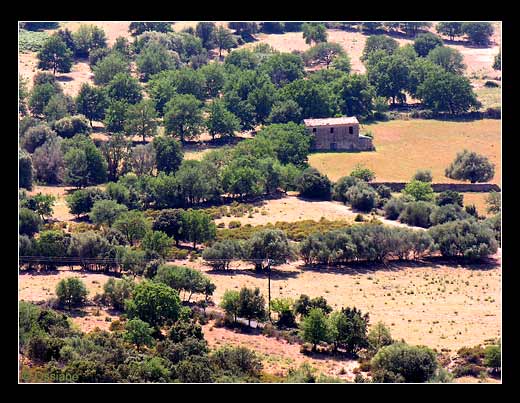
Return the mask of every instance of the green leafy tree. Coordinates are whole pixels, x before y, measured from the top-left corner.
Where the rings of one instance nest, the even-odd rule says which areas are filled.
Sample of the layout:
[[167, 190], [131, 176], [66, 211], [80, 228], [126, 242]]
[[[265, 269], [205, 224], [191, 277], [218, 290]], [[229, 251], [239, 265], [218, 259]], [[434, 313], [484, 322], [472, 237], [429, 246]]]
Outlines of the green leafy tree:
[[463, 194], [461, 194], [455, 191], [448, 190], [438, 194], [436, 198], [436, 204], [440, 206], [450, 204], [456, 204], [461, 207], [465, 206], [463, 202], [464, 198]]
[[480, 259], [494, 254], [497, 250], [497, 244], [493, 230], [489, 228], [486, 224], [472, 220], [462, 220], [452, 221], [439, 225], [437, 225], [428, 230], [435, 244], [435, 248], [440, 251], [444, 257], [461, 257], [472, 260]]
[[367, 68], [369, 81], [374, 87], [378, 96], [380, 96], [392, 99], [392, 103], [395, 104], [397, 99], [402, 102], [405, 99], [404, 92], [409, 86], [410, 81], [411, 61], [403, 55], [396, 52], [390, 55], [386, 55], [383, 51], [378, 51], [370, 54]]
[[464, 22], [461, 28], [463, 33], [468, 37], [469, 41], [475, 44], [480, 45], [487, 45], [490, 41], [491, 37], [494, 32], [494, 28], [491, 22]]
[[[293, 259], [294, 255], [294, 252], [290, 244], [284, 231], [277, 229], [267, 229], [257, 232], [250, 238], [244, 246], [244, 254], [247, 259], [252, 259], [255, 263], [255, 269], [260, 270], [265, 269], [269, 266], [273, 266]], [[267, 260], [271, 260], [268, 264]]]
[[206, 126], [213, 139], [215, 139], [215, 135], [219, 134], [223, 137], [233, 137], [240, 128], [240, 121], [235, 115], [226, 109], [224, 101], [220, 100], [214, 100], [209, 107], [209, 115], [206, 122]]
[[441, 38], [430, 32], [426, 32], [428, 33], [423, 33], [418, 35], [413, 42], [413, 46], [415, 50], [420, 57], [425, 57], [435, 48], [443, 46], [443, 42]]
[[219, 50], [219, 58], [223, 57], [222, 56], [222, 50], [228, 51], [232, 48], [237, 46], [236, 40], [234, 38], [231, 31], [223, 26], [218, 26], [214, 32], [214, 41], [216, 46]]
[[19, 186], [28, 190], [32, 190], [33, 174], [33, 166], [32, 159], [29, 153], [22, 149], [19, 149]]
[[127, 112], [129, 105], [125, 101], [121, 100], [110, 100], [107, 108], [105, 112], [105, 117], [103, 122], [107, 130], [112, 133], [120, 133], [124, 131], [124, 126], [126, 122], [127, 118]]
[[173, 52], [157, 41], [150, 41], [139, 54], [136, 59], [136, 62], [140, 73], [143, 80], [148, 81], [150, 77], [162, 71], [172, 69], [177, 66], [178, 55]]
[[266, 314], [265, 309], [265, 302], [264, 298], [260, 293], [259, 287], [254, 289], [254, 290], [242, 287], [239, 293], [239, 298], [238, 303], [239, 307], [238, 311], [238, 315], [247, 319], [248, 321], [248, 326], [251, 326], [251, 320], [255, 319], [258, 320], [263, 320]]
[[125, 73], [117, 73], [107, 84], [106, 89], [107, 96], [111, 100], [123, 101], [129, 104], [135, 104], [142, 100], [142, 89], [138, 81], [129, 74]]
[[437, 112], [448, 112], [453, 115], [464, 112], [478, 107], [481, 105], [477, 98], [469, 81], [467, 78], [456, 74], [445, 72], [432, 72], [417, 89], [418, 96], [421, 100], [423, 105]]
[[434, 201], [435, 196], [432, 188], [430, 183], [414, 179], [406, 185], [402, 192], [410, 196], [416, 201]]
[[42, 194], [40, 191], [39, 193], [25, 200], [21, 203], [23, 207], [26, 207], [36, 212], [39, 216], [42, 221], [49, 217], [53, 215], [53, 207], [56, 201], [56, 197], [50, 194]]
[[302, 110], [298, 104], [292, 99], [289, 99], [285, 101], [276, 101], [273, 105], [271, 109], [270, 113], [266, 121], [271, 124], [282, 124], [292, 122], [297, 123], [301, 122]]
[[380, 350], [383, 347], [393, 344], [394, 341], [391, 336], [390, 330], [385, 326], [383, 322], [380, 321], [371, 327], [370, 331], [367, 337], [371, 351], [376, 352]]
[[302, 320], [300, 324], [300, 329], [301, 337], [307, 342], [312, 343], [313, 347], [313, 351], [315, 351], [318, 344], [322, 342], [329, 342], [330, 340], [331, 330], [327, 316], [320, 308], [312, 308], [306, 316]]
[[355, 166], [354, 170], [351, 171], [350, 176], [364, 181], [368, 182], [372, 181], [376, 179], [375, 173], [371, 170], [359, 164]]
[[77, 31], [73, 33], [75, 55], [79, 57], [88, 57], [90, 52], [95, 49], [104, 48], [107, 46], [107, 41], [105, 33], [102, 29], [92, 24], [81, 24]]
[[321, 23], [305, 23], [301, 26], [303, 33], [303, 37], [306, 43], [310, 45], [314, 42], [316, 44], [323, 42], [327, 42], [327, 34], [325, 25]]
[[499, 372], [501, 368], [501, 345], [491, 345], [487, 346], [485, 350], [484, 365], [491, 368], [494, 373]]
[[122, 280], [117, 280], [113, 278], [109, 278], [103, 286], [102, 302], [107, 304], [118, 310], [123, 310], [125, 300], [130, 298], [133, 292], [133, 290], [136, 284], [133, 279], [129, 276], [123, 276]]
[[108, 227], [112, 226], [112, 225], [121, 214], [127, 211], [127, 207], [118, 203], [113, 200], [97, 200], [94, 204], [89, 214], [89, 218], [91, 219], [93, 223], [100, 225], [107, 225]]
[[454, 37], [460, 36], [463, 34], [462, 27], [462, 23], [460, 22], [440, 22], [435, 27], [437, 32], [441, 34], [447, 35], [452, 41], [456, 38]]
[[169, 209], [161, 210], [154, 220], [151, 228], [155, 231], [160, 231], [173, 238], [178, 246], [183, 234], [183, 218], [181, 210]]
[[213, 98], [218, 96], [225, 84], [226, 80], [225, 69], [221, 64], [217, 63], [209, 63], [209, 64], [202, 66], [199, 70], [203, 77], [205, 81], [204, 88], [206, 96]]
[[41, 220], [37, 213], [30, 209], [26, 208], [20, 208], [19, 213], [19, 234], [24, 235], [32, 236], [39, 231], [41, 224]]
[[65, 170], [65, 183], [78, 187], [78, 188], [102, 183], [106, 181], [107, 175], [107, 163], [103, 156], [99, 150], [90, 139], [76, 147], [71, 148], [64, 154]]
[[338, 57], [344, 57], [346, 54], [341, 45], [337, 43], [330, 42], [328, 43], [319, 43], [309, 49], [306, 53], [306, 59], [314, 63], [319, 64], [324, 64], [328, 70], [330, 64]]
[[356, 354], [359, 350], [368, 346], [367, 331], [369, 319], [368, 313], [363, 315], [360, 310], [354, 307], [355, 308], [343, 308], [339, 311], [333, 312], [328, 319], [329, 321], [330, 337], [336, 348], [341, 347], [345, 348], [347, 352]]
[[399, 48], [399, 43], [394, 39], [388, 36], [384, 35], [374, 35], [367, 38], [363, 52], [360, 60], [366, 63], [372, 53], [382, 50], [388, 55], [392, 54], [395, 50]]
[[376, 190], [363, 182], [359, 182], [348, 189], [345, 195], [346, 200], [351, 204], [354, 209], [365, 212], [368, 212], [375, 208], [379, 200], [379, 198]]
[[179, 300], [178, 292], [165, 284], [144, 280], [135, 286], [132, 297], [125, 302], [125, 308], [130, 318], [137, 318], [148, 323], [152, 326], [157, 328], [168, 322], [174, 322], [179, 318], [181, 307], [180, 298]]
[[94, 79], [94, 83], [98, 85], [106, 85], [115, 78], [116, 75], [121, 74], [129, 74], [130, 69], [128, 61], [120, 54], [116, 52], [111, 52], [93, 67]]
[[125, 331], [123, 335], [124, 339], [131, 343], [136, 345], [139, 350], [141, 346], [151, 346], [154, 340], [152, 336], [153, 332], [153, 328], [151, 327], [145, 322], [139, 319], [130, 319], [125, 325]]
[[240, 310], [240, 293], [235, 290], [226, 290], [223, 296], [221, 301], [220, 306], [225, 311], [227, 315], [232, 316], [233, 320], [235, 324]]
[[103, 120], [107, 102], [105, 92], [100, 88], [91, 86], [87, 83], [84, 83], [81, 87], [76, 99], [77, 112], [84, 115], [89, 120], [91, 127], [93, 120]]
[[157, 119], [157, 115], [153, 100], [147, 99], [128, 107], [126, 115], [126, 123], [123, 128], [128, 135], [137, 135], [142, 136], [144, 144], [146, 141], [146, 137], [154, 137], [157, 133], [158, 124]]
[[311, 167], [303, 171], [297, 183], [297, 188], [301, 196], [317, 199], [328, 200], [331, 198], [332, 188], [332, 184], [327, 176], [320, 174], [319, 171]]
[[83, 282], [79, 278], [71, 277], [66, 279], [62, 279], [56, 286], [56, 294], [59, 302], [62, 306], [66, 306], [69, 308], [81, 306], [85, 303], [88, 292]]
[[147, 252], [157, 253], [160, 257], [166, 257], [173, 241], [164, 233], [160, 231], [148, 231], [142, 240], [141, 247]]
[[53, 96], [59, 93], [62, 93], [62, 89], [56, 83], [46, 82], [39, 84], [35, 82], [31, 91], [28, 103], [29, 108], [32, 114], [36, 116], [43, 116], [45, 108]]
[[37, 55], [39, 61], [38, 68], [45, 70], [52, 70], [54, 75], [58, 72], [63, 73], [69, 73], [72, 65], [72, 52], [66, 45], [59, 35], [51, 35], [43, 45], [42, 48]]
[[172, 22], [131, 22], [129, 25], [129, 31], [132, 36], [137, 36], [145, 32], [151, 31], [167, 33], [172, 31]]
[[199, 22], [196, 26], [195, 31], [197, 36], [201, 39], [203, 47], [210, 51], [215, 45], [214, 40], [216, 25], [214, 22]]
[[487, 157], [468, 150], [463, 150], [462, 152], [458, 153], [454, 161], [446, 168], [445, 173], [446, 177], [459, 180], [468, 180], [472, 183], [481, 182], [488, 182], [494, 177], [495, 165], [491, 163]]
[[101, 189], [95, 187], [77, 190], [66, 197], [66, 202], [69, 208], [70, 213], [75, 215], [78, 217], [83, 214], [87, 214], [91, 211], [94, 204], [97, 200], [107, 199], [107, 196]]
[[300, 79], [304, 76], [304, 64], [301, 56], [299, 55], [288, 53], [275, 53], [267, 58], [263, 61], [260, 68], [268, 74], [272, 82], [279, 88], [295, 80]]
[[311, 144], [311, 137], [304, 126], [292, 122], [285, 124], [272, 124], [259, 131], [256, 137], [266, 139], [273, 146], [277, 159], [283, 164], [293, 164], [300, 167], [306, 166]]
[[183, 159], [183, 150], [181, 144], [175, 139], [163, 136], [154, 138], [153, 143], [152, 142], [155, 151], [157, 170], [162, 172], [171, 173], [177, 171], [181, 164]]
[[179, 137], [182, 143], [184, 143], [186, 138], [192, 138], [199, 134], [203, 123], [202, 109], [200, 103], [193, 95], [187, 94], [180, 94], [174, 96], [165, 106], [164, 123], [167, 133]]
[[114, 223], [113, 227], [121, 232], [125, 237], [128, 242], [133, 245], [138, 240], [142, 239], [150, 228], [150, 224], [142, 212], [133, 210], [120, 214]]
[[501, 51], [499, 51], [499, 52], [494, 58], [493, 66], [492, 66], [494, 70], [501, 70], [502, 66], [501, 61]]
[[202, 242], [209, 241], [215, 238], [216, 234], [216, 225], [210, 216], [204, 212], [199, 210], [188, 210], [183, 213], [183, 235], [186, 240], [193, 242], [193, 248], [195, 249], [198, 242]]
[[462, 75], [464, 72], [466, 67], [464, 63], [464, 58], [462, 54], [457, 50], [451, 47], [439, 46], [430, 51], [427, 56], [427, 59], [443, 68], [447, 72]]

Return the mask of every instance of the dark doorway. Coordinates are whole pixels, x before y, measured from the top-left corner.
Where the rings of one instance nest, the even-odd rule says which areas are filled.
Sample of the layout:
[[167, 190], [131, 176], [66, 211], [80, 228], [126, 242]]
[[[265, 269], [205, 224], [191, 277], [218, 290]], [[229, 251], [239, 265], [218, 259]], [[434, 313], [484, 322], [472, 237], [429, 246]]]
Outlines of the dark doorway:
[[337, 143], [330, 143], [330, 150], [337, 150]]

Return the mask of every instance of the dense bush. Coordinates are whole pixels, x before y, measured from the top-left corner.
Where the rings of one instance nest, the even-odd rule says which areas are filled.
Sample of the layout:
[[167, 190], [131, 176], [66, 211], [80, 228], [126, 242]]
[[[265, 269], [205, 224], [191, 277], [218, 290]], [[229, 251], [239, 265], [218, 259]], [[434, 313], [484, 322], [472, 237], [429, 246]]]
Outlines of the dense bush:
[[339, 230], [327, 232], [323, 234], [318, 233], [310, 235], [300, 243], [300, 254], [306, 264], [336, 264], [354, 261], [383, 261], [389, 258], [407, 259], [412, 258], [416, 259], [429, 250], [432, 240], [426, 232], [404, 228], [390, 227], [372, 224], [359, 224]]
[[303, 172], [299, 179], [298, 178], [297, 188], [301, 196], [316, 199], [328, 200], [331, 198], [332, 186], [330, 181], [327, 176], [320, 174], [319, 171], [314, 168], [306, 168]]
[[338, 201], [345, 202], [347, 201], [346, 194], [349, 188], [357, 184], [361, 180], [351, 176], [346, 176], [340, 178], [334, 185], [333, 190], [333, 194], [332, 199]]
[[494, 232], [486, 224], [471, 220], [462, 220], [458, 221], [453, 221], [433, 227], [428, 231], [434, 242], [436, 247], [444, 257], [463, 257], [469, 259], [479, 259], [494, 254], [497, 250], [497, 243]]
[[438, 366], [435, 352], [426, 347], [412, 346], [402, 343], [397, 343], [381, 348], [371, 361], [372, 372], [376, 373], [379, 371], [388, 371], [394, 374], [395, 377], [401, 376], [405, 382], [425, 382], [433, 377]]
[[441, 206], [449, 204], [456, 204], [460, 206], [461, 207], [463, 207], [463, 203], [464, 197], [463, 195], [455, 191], [449, 190], [441, 192], [437, 195], [436, 200], [436, 205]]
[[472, 183], [489, 181], [493, 178], [495, 170], [494, 164], [490, 163], [487, 157], [467, 150], [463, 150], [465, 151], [458, 153], [455, 159], [445, 170], [445, 174], [448, 178], [462, 180], [468, 180]]
[[409, 225], [427, 228], [431, 225], [430, 217], [435, 207], [435, 205], [431, 203], [423, 201], [416, 201], [407, 203], [399, 216], [399, 221], [400, 221]]
[[351, 204], [354, 209], [359, 210], [364, 212], [368, 212], [372, 210], [377, 205], [379, 197], [377, 192], [370, 186], [362, 183], [358, 183], [347, 190], [346, 197], [347, 201]]
[[470, 218], [469, 214], [463, 210], [458, 204], [445, 204], [434, 209], [430, 216], [430, 222], [433, 226], [451, 221], [462, 220]]
[[65, 117], [54, 122], [52, 126], [53, 130], [60, 136], [66, 138], [71, 138], [77, 134], [89, 135], [92, 130], [87, 119], [82, 115], [75, 115], [71, 116]]
[[60, 305], [65, 306], [69, 308], [81, 306], [85, 303], [88, 292], [83, 282], [78, 278], [68, 278], [60, 281], [56, 287], [56, 294]]

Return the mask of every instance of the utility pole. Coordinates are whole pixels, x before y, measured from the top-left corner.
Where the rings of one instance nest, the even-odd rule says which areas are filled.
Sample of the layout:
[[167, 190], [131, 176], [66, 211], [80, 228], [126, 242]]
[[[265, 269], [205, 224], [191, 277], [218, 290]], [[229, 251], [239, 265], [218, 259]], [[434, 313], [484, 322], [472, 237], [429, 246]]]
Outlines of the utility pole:
[[268, 311], [269, 321], [271, 321], [271, 309], [270, 305], [271, 301], [271, 286], [270, 288], [271, 282], [271, 260], [269, 259], [267, 259], [267, 263], [268, 279]]

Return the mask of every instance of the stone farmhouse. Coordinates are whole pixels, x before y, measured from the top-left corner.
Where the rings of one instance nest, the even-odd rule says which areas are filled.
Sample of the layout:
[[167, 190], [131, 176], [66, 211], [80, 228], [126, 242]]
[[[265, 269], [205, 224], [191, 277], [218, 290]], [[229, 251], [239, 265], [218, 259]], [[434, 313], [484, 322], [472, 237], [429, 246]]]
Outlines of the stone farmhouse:
[[304, 124], [312, 134], [314, 139], [313, 146], [313, 150], [352, 151], [367, 151], [374, 150], [374, 146], [370, 137], [359, 134], [359, 123], [356, 117], [345, 117], [335, 118], [309, 119], [304, 119]]

